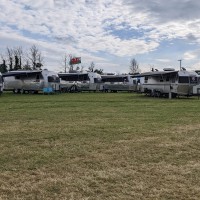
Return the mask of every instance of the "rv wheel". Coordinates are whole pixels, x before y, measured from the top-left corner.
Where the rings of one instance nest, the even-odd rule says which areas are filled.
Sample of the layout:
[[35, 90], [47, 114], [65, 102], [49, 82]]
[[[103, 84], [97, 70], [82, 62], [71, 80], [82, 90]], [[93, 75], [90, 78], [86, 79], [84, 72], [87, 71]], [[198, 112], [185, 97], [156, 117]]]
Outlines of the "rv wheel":
[[22, 93], [20, 94], [25, 94], [25, 90], [23, 89], [22, 88], [20, 92]]
[[156, 95], [159, 99], [161, 97], [161, 93], [162, 92], [158, 91], [157, 90]]
[[78, 89], [76, 85], [72, 85], [69, 90], [69, 92], [74, 93], [74, 92], [78, 92]]
[[17, 89], [13, 89], [13, 93], [15, 94], [19, 93], [19, 90]]

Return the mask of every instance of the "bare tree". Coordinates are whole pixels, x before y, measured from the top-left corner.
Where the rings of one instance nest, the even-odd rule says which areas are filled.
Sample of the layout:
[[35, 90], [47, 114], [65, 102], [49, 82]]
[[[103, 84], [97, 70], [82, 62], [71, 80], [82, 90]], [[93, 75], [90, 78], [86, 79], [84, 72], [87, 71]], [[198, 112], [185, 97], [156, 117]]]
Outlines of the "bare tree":
[[60, 63], [62, 66], [63, 69], [64, 67], [64, 72], [66, 73], [68, 68], [69, 71], [69, 64], [68, 66], [69, 60], [69, 55], [65, 54], [62, 58]]
[[35, 70], [37, 68], [41, 68], [43, 62], [43, 58], [41, 53], [38, 48], [34, 45], [30, 48], [29, 54], [28, 52], [27, 57], [30, 62], [32, 66], [32, 69]]
[[7, 72], [8, 71], [6, 63], [6, 61], [3, 55], [1, 53], [1, 59], [3, 63], [1, 64], [0, 65], [0, 72], [3, 73]]
[[100, 74], [100, 75], [103, 74], [103, 69], [95, 69], [94, 72]]
[[84, 67], [85, 66], [81, 65], [80, 70], [82, 73], [84, 71]]
[[95, 65], [94, 62], [91, 62], [89, 67], [88, 68], [89, 73], [90, 72], [94, 72]]
[[69, 72], [73, 72], [74, 70], [74, 66], [71, 62], [71, 61], [74, 56], [73, 57], [70, 53], [69, 55]]
[[22, 69], [22, 58], [23, 54], [22, 47], [15, 47], [17, 48], [13, 49], [14, 59], [15, 60], [14, 67], [15, 70]]
[[76, 66], [76, 71], [79, 71], [81, 68], [78, 66]]
[[8, 60], [9, 65], [8, 63], [9, 66], [9, 70], [12, 71], [13, 69], [13, 62], [14, 58], [13, 53], [13, 49], [12, 49], [8, 47], [7, 46], [6, 53]]
[[93, 62], [91, 62], [89, 67], [88, 68], [89, 73], [90, 72], [94, 72], [99, 74], [103, 74], [103, 69], [98, 69], [96, 68], [95, 70], [95, 63]]
[[28, 59], [26, 59], [25, 65], [23, 67], [24, 70], [31, 70], [32, 68], [31, 67]]
[[139, 65], [135, 58], [132, 58], [130, 62], [130, 73], [132, 74], [139, 73], [140, 72]]

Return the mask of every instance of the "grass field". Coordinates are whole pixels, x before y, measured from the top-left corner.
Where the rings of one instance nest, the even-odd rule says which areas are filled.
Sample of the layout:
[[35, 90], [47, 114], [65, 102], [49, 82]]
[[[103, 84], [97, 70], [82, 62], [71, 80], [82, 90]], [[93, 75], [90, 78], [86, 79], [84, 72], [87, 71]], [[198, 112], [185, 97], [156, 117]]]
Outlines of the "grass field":
[[41, 199], [98, 200], [119, 200], [172, 199], [200, 200], [200, 101], [196, 98], [184, 98], [172, 100], [146, 97], [142, 95], [130, 93], [82, 93], [55, 95], [14, 95], [10, 93], [5, 93], [0, 98], [0, 199]]

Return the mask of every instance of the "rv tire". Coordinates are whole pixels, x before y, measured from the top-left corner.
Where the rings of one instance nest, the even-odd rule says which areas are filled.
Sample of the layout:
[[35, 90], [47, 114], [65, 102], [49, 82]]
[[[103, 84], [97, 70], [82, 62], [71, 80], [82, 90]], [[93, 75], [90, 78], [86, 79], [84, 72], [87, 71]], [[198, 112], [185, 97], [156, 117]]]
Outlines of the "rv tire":
[[20, 92], [21, 94], [25, 94], [25, 90], [23, 89], [21, 89]]
[[162, 92], [158, 91], [157, 90], [156, 95], [159, 99], [161, 97], [161, 93]]
[[16, 94], [20, 92], [20, 90], [18, 89], [13, 89], [13, 93]]

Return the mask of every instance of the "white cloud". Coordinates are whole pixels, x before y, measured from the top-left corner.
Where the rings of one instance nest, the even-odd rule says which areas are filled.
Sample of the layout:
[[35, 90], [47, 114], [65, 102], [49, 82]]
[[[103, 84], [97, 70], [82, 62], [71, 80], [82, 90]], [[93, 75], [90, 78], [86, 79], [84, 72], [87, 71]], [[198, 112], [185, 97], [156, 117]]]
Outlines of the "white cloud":
[[170, 59], [166, 59], [160, 58], [161, 59], [156, 59], [156, 61], [163, 63], [169, 63], [170, 61]]
[[184, 55], [184, 60], [191, 60], [196, 58], [198, 56], [193, 52], [186, 52]]
[[[87, 0], [79, 0], [75, 1], [71, 0], [37, 0], [33, 1], [29, 0], [0, 0], [0, 24], [1, 26], [0, 39], [7, 46], [12, 44], [26, 46], [33, 43], [40, 46], [46, 53], [46, 57], [51, 57], [51, 62], [46, 61], [49, 64], [58, 62], [58, 55], [65, 53], [77, 54], [85, 57], [86, 62], [96, 61], [108, 66], [105, 62], [110, 64], [117, 68], [123, 67], [118, 62], [119, 57], [123, 57], [125, 61], [132, 56], [140, 55], [152, 52], [157, 50], [162, 41], [169, 41], [170, 44], [173, 39], [184, 39], [191, 42], [191, 45], [195, 43], [200, 44], [200, 13], [199, 15], [200, 2], [193, 0], [185, 0], [181, 3], [177, 0], [173, 0], [169, 2], [162, 0], [158, 1], [134, 0], [99, 0], [95, 1]], [[186, 52], [183, 58], [188, 60], [196, 58], [200, 56], [190, 52]], [[122, 38], [124, 30], [134, 37]], [[159, 55], [158, 62], [165, 62], [160, 57]], [[52, 57], [55, 53], [54, 60]]]

